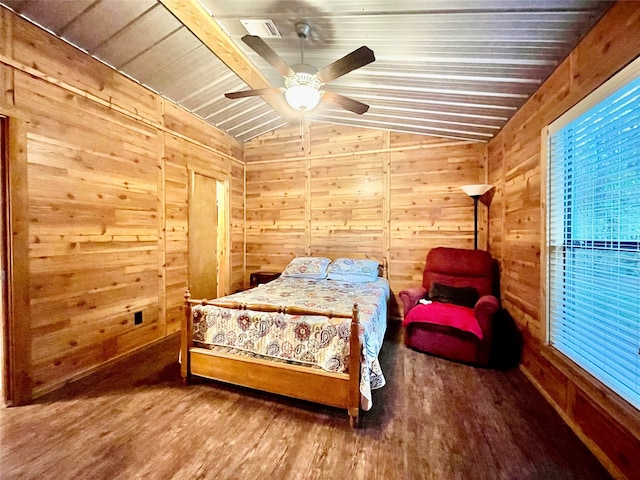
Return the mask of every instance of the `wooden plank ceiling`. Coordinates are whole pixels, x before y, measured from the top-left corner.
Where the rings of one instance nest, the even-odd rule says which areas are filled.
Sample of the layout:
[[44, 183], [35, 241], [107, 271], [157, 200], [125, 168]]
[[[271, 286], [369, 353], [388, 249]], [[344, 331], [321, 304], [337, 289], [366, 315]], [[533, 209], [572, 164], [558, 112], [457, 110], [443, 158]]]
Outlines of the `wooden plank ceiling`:
[[614, 2], [606, 0], [429, 0], [407, 0], [393, 3], [386, 0], [298, 0], [0, 0], [3, 4], [180, 105], [243, 142], [300, 119], [285, 104], [281, 95], [231, 100], [224, 97], [225, 92], [284, 85], [283, 77], [239, 39], [248, 32], [240, 20], [250, 19], [272, 20], [282, 37], [264, 39], [290, 66], [300, 62], [301, 47], [294, 28], [298, 21], [309, 23], [312, 32], [304, 45], [305, 63], [321, 68], [365, 44], [375, 52], [376, 61], [322, 87], [370, 105], [369, 111], [362, 116], [324, 103], [304, 117], [308, 121], [349, 125], [484, 142], [493, 137], [601, 16]]

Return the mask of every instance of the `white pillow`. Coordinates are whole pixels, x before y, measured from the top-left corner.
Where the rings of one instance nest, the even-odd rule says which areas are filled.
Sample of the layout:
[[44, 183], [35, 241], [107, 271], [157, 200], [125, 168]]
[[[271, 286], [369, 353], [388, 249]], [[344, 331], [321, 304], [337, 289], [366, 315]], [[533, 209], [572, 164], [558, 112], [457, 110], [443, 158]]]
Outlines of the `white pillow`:
[[295, 277], [313, 279], [325, 279], [327, 276], [330, 259], [323, 257], [295, 257], [287, 266], [281, 276], [286, 277]]

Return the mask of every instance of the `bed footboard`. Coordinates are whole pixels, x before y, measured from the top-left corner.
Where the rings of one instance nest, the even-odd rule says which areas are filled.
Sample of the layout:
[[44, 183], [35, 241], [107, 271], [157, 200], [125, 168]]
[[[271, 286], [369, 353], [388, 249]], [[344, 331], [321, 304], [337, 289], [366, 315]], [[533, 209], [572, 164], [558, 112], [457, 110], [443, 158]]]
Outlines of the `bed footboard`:
[[[351, 314], [309, 309], [296, 306], [280, 306], [264, 304], [246, 304], [229, 300], [192, 300], [188, 289], [185, 293], [185, 316], [182, 323], [181, 340], [181, 374], [184, 384], [188, 384], [191, 375], [199, 376], [259, 390], [346, 409], [348, 413], [351, 426], [355, 428], [359, 425], [360, 405], [360, 374], [362, 354], [362, 346], [359, 335], [358, 304], [354, 304]], [[351, 318], [350, 339], [349, 373], [334, 373], [299, 365], [293, 365], [264, 359], [228, 354], [194, 346], [193, 337], [192, 306], [196, 304], [213, 305], [224, 308], [268, 312], [275, 312], [296, 315], [317, 315], [329, 318]]]

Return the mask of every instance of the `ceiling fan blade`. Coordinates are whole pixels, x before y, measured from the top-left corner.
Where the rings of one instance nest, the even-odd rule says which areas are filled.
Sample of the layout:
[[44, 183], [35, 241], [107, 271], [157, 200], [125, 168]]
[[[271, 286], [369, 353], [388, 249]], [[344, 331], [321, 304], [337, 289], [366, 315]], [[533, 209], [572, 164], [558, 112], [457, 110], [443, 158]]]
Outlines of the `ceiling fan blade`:
[[226, 98], [233, 99], [243, 98], [248, 97], [265, 95], [277, 93], [281, 93], [281, 88], [262, 88], [264, 89], [259, 89], [242, 91], [226, 93], [224, 94]]
[[225, 93], [225, 97], [232, 99], [247, 98], [257, 96], [263, 96], [268, 98], [268, 101], [287, 122], [290, 122], [298, 118], [299, 113], [291, 108], [286, 101], [281, 88], [265, 88], [263, 89], [259, 89]]
[[251, 35], [245, 35], [240, 39], [271, 65], [282, 75], [286, 77], [295, 75], [295, 73], [279, 55], [265, 43], [263, 39], [257, 36]]
[[335, 105], [360, 115], [368, 111], [369, 106], [356, 100], [350, 98], [333, 92], [325, 91], [321, 97], [321, 101]]
[[374, 61], [375, 59], [374, 52], [366, 46], [362, 46], [338, 60], [322, 68], [317, 74], [317, 76], [321, 82], [326, 83]]

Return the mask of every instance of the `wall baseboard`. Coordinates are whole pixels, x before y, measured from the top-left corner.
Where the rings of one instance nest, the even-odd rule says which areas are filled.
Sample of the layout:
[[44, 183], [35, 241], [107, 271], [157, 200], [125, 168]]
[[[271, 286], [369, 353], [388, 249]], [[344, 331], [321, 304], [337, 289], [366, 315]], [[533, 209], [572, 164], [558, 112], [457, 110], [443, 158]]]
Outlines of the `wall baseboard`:
[[143, 345], [138, 348], [115, 357], [101, 364], [88, 369], [77, 374], [62, 381], [49, 386], [32, 394], [32, 400], [36, 399], [53, 392], [96, 373], [111, 368], [121, 362], [133, 356], [138, 354], [142, 351], [148, 349], [173, 338], [180, 336], [180, 332], [174, 332], [174, 333], [161, 337], [153, 341]]

